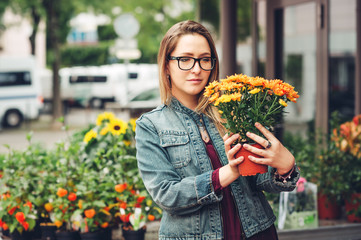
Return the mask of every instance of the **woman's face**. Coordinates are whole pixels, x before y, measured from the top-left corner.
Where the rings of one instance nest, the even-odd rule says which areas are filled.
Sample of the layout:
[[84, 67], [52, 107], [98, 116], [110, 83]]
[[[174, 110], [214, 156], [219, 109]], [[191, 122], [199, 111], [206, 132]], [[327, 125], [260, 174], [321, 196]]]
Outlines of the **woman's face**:
[[[182, 100], [187, 101], [193, 101], [198, 102], [198, 97], [200, 92], [204, 89], [208, 82], [211, 71], [206, 71], [201, 68], [198, 61], [196, 62], [193, 68], [189, 70], [181, 70], [178, 66], [178, 60], [170, 60], [168, 64], [167, 73], [170, 75], [172, 91], [172, 95], [182, 102]], [[175, 50], [169, 55], [172, 57], [191, 57], [196, 58], [211, 57], [211, 50], [207, 41], [206, 38], [201, 35], [197, 34], [187, 34], [180, 37], [177, 44]]]

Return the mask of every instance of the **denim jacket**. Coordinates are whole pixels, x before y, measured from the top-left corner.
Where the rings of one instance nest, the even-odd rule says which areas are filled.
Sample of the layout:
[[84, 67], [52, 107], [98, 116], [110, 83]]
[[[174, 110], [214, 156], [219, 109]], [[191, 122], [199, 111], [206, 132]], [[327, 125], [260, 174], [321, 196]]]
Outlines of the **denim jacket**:
[[[195, 240], [222, 239], [223, 235], [220, 202], [222, 198], [222, 193], [215, 193], [212, 183], [212, 175], [213, 169], [197, 125], [202, 120], [223, 165], [228, 164], [223, 140], [212, 121], [203, 114], [198, 114], [182, 105], [177, 99], [173, 98], [169, 105], [162, 105], [150, 112], [142, 115], [136, 122], [136, 137], [137, 159], [140, 173], [146, 187], [152, 198], [163, 210], [159, 233], [159, 239], [166, 240], [174, 239]], [[238, 210], [238, 215], [242, 224], [243, 230], [247, 238], [270, 227], [275, 222], [275, 216], [262, 191], [277, 193], [283, 191], [291, 191], [295, 188], [299, 175], [298, 169], [296, 176], [285, 183], [275, 180], [275, 169], [270, 167], [267, 173], [249, 177], [240, 177], [231, 184], [232, 195]]]

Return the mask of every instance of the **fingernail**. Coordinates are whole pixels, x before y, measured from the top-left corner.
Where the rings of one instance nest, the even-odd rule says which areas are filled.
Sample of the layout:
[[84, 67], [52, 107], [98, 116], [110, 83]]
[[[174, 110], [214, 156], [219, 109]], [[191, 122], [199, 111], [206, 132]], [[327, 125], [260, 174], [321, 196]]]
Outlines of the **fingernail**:
[[257, 126], [261, 125], [257, 122], [255, 124], [255, 126], [259, 127]]

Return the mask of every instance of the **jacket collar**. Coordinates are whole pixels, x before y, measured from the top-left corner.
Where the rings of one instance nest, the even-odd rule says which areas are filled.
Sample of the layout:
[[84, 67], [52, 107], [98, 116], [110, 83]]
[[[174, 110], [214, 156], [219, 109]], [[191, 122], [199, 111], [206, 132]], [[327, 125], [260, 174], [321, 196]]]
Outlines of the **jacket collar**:
[[171, 102], [170, 101], [169, 107], [177, 111], [182, 112], [188, 115], [189, 115], [196, 120], [199, 120], [202, 116], [202, 114], [200, 113], [198, 113], [186, 107], [181, 103], [180, 104], [179, 100], [174, 97], [172, 97]]

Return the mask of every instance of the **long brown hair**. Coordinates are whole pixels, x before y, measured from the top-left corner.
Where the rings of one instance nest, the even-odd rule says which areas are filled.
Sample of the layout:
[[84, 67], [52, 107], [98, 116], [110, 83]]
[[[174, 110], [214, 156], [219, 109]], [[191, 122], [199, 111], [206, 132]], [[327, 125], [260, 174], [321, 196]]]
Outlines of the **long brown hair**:
[[[160, 91], [161, 99], [164, 104], [169, 104], [172, 97], [170, 79], [168, 79], [166, 71], [168, 63], [168, 58], [175, 49], [179, 39], [181, 36], [189, 34], [198, 34], [204, 37], [207, 41], [211, 50], [211, 57], [217, 59], [214, 67], [211, 71], [208, 82], [218, 81], [219, 77], [219, 61], [218, 56], [214, 42], [211, 35], [207, 29], [201, 24], [191, 20], [187, 20], [178, 23], [172, 26], [167, 32], [161, 41], [158, 56], [159, 78]], [[198, 101], [198, 104], [196, 108], [196, 112], [200, 112], [205, 114], [209, 117], [216, 123], [217, 127], [221, 134], [225, 132], [221, 124], [222, 120], [219, 115], [216, 109], [208, 102], [208, 98], [203, 96], [203, 90], [200, 94]]]

